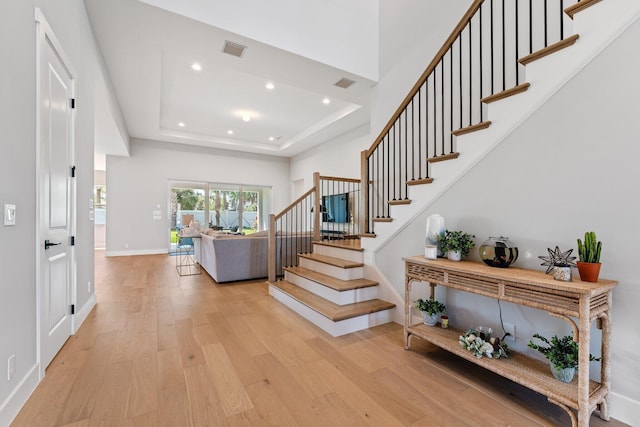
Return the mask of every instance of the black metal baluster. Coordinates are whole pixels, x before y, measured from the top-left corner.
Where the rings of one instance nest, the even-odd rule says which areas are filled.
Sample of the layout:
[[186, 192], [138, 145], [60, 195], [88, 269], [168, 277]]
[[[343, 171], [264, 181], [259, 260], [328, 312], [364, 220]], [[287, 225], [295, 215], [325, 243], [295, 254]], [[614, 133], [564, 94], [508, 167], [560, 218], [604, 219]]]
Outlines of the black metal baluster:
[[548, 47], [548, 29], [547, 14], [547, 10], [548, 4], [547, 0], [544, 0], [544, 47]]
[[519, 85], [519, 61], [518, 63], [519, 55], [519, 17], [518, 0], [516, 0], [515, 3], [515, 54], [514, 67], [515, 65], [516, 86]]
[[450, 98], [449, 96], [450, 104], [450, 121], [449, 136], [449, 140], [451, 152], [453, 152], [453, 136], [451, 132], [453, 131], [453, 43], [449, 50], [450, 66]]
[[502, 11], [501, 9], [502, 17], [502, 74], [502, 90], [504, 91], [506, 88], [506, 53], [505, 20], [505, 0], [502, 0]]
[[471, 17], [468, 22], [469, 42], [469, 127], [473, 124], [472, 116], [473, 106], [473, 92], [472, 94], [473, 87], [473, 83], [472, 60], [473, 62], [472, 53], [472, 30]]
[[385, 154], [387, 163], [386, 168], [387, 173], [387, 177], [386, 196], [384, 190], [382, 193], [381, 206], [383, 217], [387, 217], [387, 201], [389, 200], [391, 185], [391, 174], [387, 172], [390, 171], [391, 167], [390, 162], [391, 157], [390, 150], [390, 137], [387, 133], [386, 147]]
[[[422, 100], [421, 102], [422, 85], [419, 89], [418, 95], [418, 179], [422, 179], [422, 165], [424, 161], [422, 158], [421, 148], [422, 146], [422, 134], [421, 130], [422, 126], [422, 119], [421, 110]], [[428, 166], [427, 169], [428, 172]]]
[[441, 88], [441, 110], [440, 108], [441, 114], [441, 136], [442, 154], [445, 154], [445, 139], [444, 122], [445, 118], [444, 113], [444, 104], [445, 100], [444, 93], [444, 62], [445, 64], [444, 57], [440, 60], [441, 74], [441, 80], [440, 84]]
[[564, 2], [565, 1], [561, 0], [559, 1], [560, 9], [560, 40], [564, 40]]
[[[479, 84], [480, 90], [479, 99], [482, 100], [483, 96], [483, 74], [484, 70], [483, 63], [483, 45], [482, 22], [482, 3], [479, 7], [479, 38], [478, 36], [479, 44]], [[480, 102], [480, 122], [483, 122], [483, 106]]]
[[415, 96], [414, 96], [411, 101], [411, 105], [412, 117], [411, 125], [412, 130], [411, 137], [411, 143], [412, 151], [411, 149], [412, 159], [412, 180], [415, 180], [415, 113], [414, 102]]
[[[392, 128], [392, 133], [393, 139], [391, 147], [392, 149], [392, 153], [393, 159], [389, 159], [391, 160], [388, 171], [387, 172], [390, 179], [393, 175], [393, 199], [389, 198], [386, 200], [396, 200], [396, 181], [395, 177], [396, 153], [396, 123], [400, 122], [401, 114], [394, 124]], [[390, 167], [393, 167], [393, 172], [391, 171]], [[391, 192], [390, 195], [391, 197]]]
[[491, 47], [490, 52], [490, 58], [491, 80], [491, 92], [492, 96], [495, 92], [494, 91], [494, 15], [493, 0], [491, 0], [490, 7], [490, 14], [491, 12], [490, 21], [490, 43]]
[[434, 157], [436, 156], [437, 150], [437, 129], [436, 125], [437, 121], [437, 99], [436, 78], [437, 76], [435, 68], [432, 73], [433, 77], [433, 147]]
[[463, 82], [462, 59], [462, 32], [458, 35], [459, 45], [459, 130], [463, 127], [462, 123], [463, 119]]
[[[407, 199], [407, 194], [406, 183], [408, 180], [408, 140], [409, 142], [408, 133], [408, 121], [407, 123], [408, 117], [408, 104], [405, 111], [405, 143], [403, 144], [405, 148], [405, 153], [404, 157], [405, 161], [405, 178], [404, 183], [405, 181], [404, 188], [404, 199]], [[413, 104], [413, 100], [412, 98], [412, 102]]]
[[533, 51], [533, 15], [532, 4], [532, 0], [529, 0], [529, 53], [530, 55]]

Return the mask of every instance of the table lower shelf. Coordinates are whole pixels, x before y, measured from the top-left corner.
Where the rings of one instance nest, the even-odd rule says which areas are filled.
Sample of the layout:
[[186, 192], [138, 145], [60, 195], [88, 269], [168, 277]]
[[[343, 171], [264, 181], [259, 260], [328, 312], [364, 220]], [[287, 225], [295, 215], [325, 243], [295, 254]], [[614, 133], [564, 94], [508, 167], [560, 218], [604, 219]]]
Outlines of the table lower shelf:
[[[573, 409], [578, 409], [578, 375], [576, 375], [571, 383], [564, 383], [556, 379], [551, 375], [549, 364], [516, 352], [511, 352], [509, 358], [505, 359], [478, 358], [459, 345], [458, 338], [464, 332], [453, 328], [444, 329], [438, 326], [428, 326], [421, 323], [407, 327], [408, 340], [412, 335], [426, 340], [456, 355], [483, 367], [495, 373], [527, 387]], [[603, 399], [607, 392], [598, 382], [589, 380], [589, 406], [593, 407]]]

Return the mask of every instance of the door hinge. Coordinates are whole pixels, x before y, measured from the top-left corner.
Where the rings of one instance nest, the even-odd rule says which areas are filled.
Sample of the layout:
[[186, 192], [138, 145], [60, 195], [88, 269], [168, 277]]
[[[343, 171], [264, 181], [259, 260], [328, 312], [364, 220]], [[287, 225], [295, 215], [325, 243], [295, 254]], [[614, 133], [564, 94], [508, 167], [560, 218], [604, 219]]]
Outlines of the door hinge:
[[74, 177], [75, 179], [76, 173], [76, 166], [74, 165], [75, 166], [71, 166], [71, 177]]
[[70, 101], [70, 105], [71, 109], [75, 109], [75, 98], [71, 98]]
[[75, 244], [75, 236], [70, 236], [70, 246], [74, 246]]
[[72, 304], [70, 307], [70, 312], [72, 315], [75, 314], [75, 304]]

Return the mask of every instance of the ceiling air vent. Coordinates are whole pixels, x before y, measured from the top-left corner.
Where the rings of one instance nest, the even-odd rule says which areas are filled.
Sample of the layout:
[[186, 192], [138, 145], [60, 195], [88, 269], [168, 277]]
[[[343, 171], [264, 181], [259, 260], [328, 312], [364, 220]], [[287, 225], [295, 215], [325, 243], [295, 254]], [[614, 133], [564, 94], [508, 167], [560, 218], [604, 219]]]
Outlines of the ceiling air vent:
[[243, 53], [246, 48], [247, 47], [233, 42], [227, 41], [226, 40], [223, 48], [223, 52], [237, 57], [241, 57]]
[[352, 80], [347, 78], [342, 78], [333, 85], [344, 89], [350, 88], [349, 87], [355, 83], [356, 82]]

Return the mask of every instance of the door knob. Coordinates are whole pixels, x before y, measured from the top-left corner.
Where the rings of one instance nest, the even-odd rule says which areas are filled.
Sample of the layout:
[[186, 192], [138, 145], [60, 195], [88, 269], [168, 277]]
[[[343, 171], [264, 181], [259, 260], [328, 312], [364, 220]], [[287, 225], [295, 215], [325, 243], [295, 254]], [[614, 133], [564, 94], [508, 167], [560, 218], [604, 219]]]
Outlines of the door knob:
[[48, 249], [52, 246], [60, 245], [62, 243], [60, 242], [52, 242], [49, 240], [45, 240], [44, 244], [45, 248], [46, 251]]

